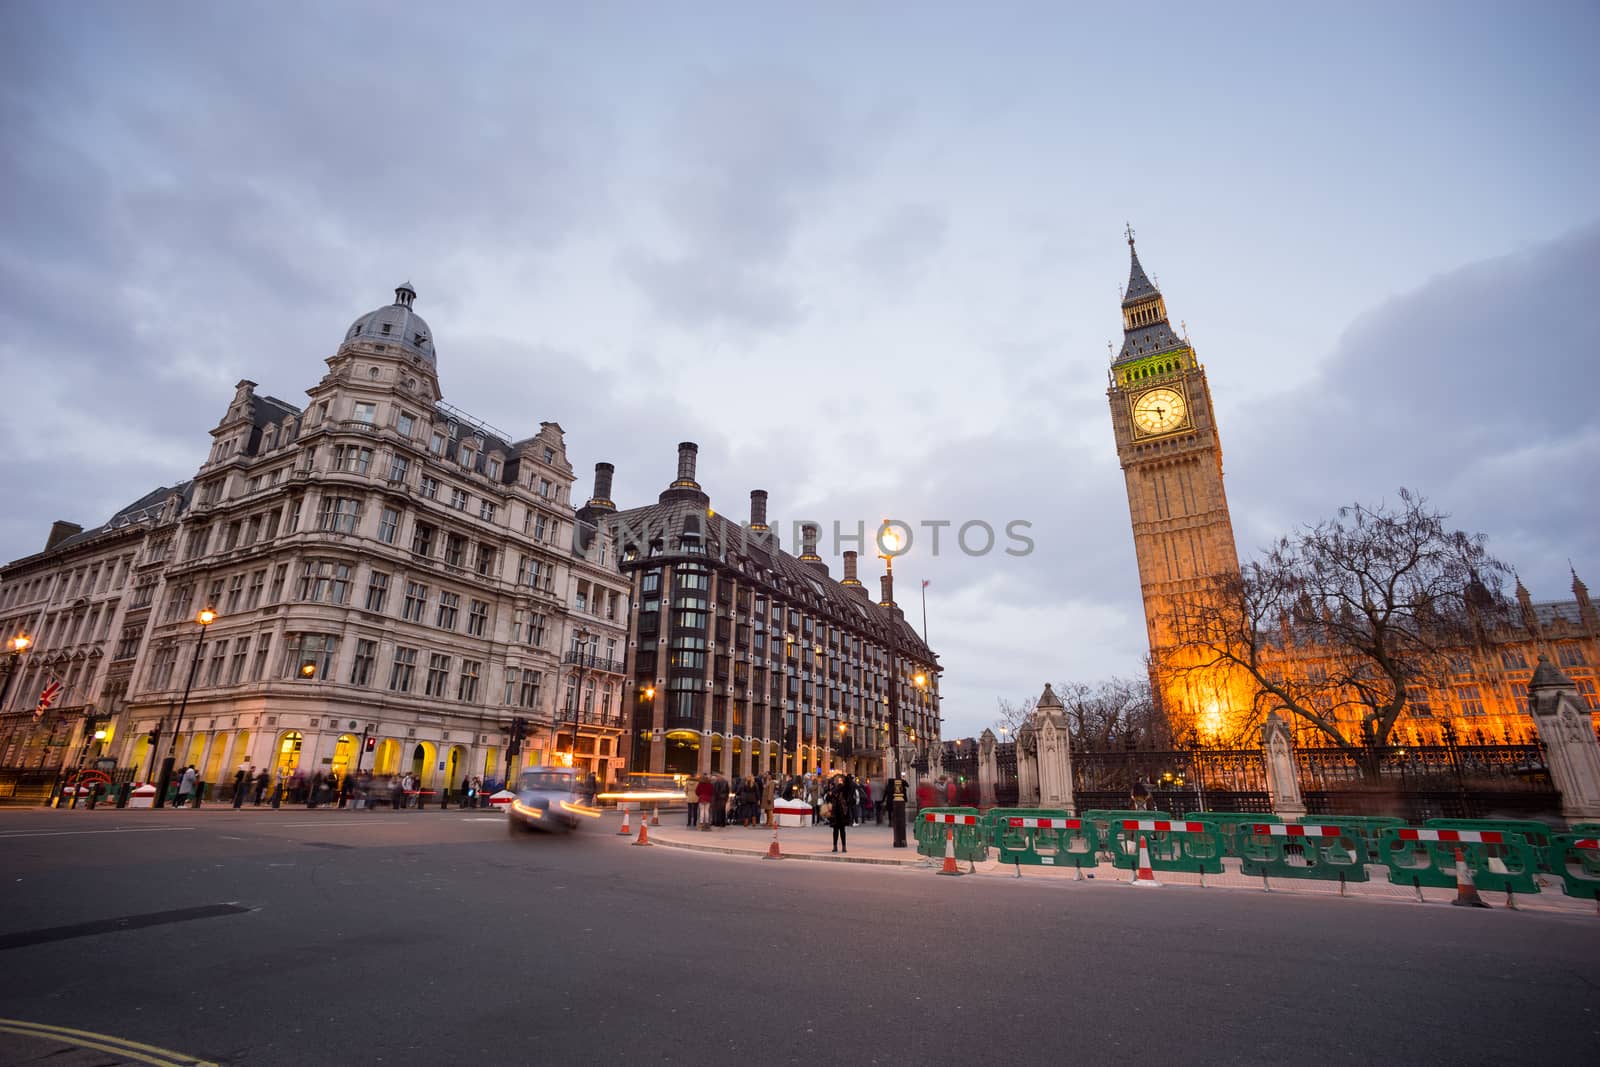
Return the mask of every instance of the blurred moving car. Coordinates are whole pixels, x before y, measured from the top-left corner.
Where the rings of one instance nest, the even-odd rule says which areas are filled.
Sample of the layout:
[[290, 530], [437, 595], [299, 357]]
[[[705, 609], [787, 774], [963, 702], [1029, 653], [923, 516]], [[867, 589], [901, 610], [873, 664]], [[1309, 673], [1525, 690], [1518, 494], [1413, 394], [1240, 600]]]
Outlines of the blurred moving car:
[[584, 803], [578, 794], [579, 780], [570, 768], [542, 767], [522, 771], [513, 790], [515, 797], [508, 806], [507, 814], [509, 831], [512, 835], [531, 830], [562, 832], [577, 828], [584, 819], [600, 818], [601, 811]]

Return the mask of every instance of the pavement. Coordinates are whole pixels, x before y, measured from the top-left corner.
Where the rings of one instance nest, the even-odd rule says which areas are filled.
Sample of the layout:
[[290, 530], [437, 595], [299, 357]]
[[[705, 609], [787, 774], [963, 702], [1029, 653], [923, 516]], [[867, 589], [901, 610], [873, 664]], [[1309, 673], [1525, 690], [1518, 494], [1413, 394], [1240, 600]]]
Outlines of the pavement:
[[[1370, 865], [1366, 882], [1272, 879], [1242, 875], [1238, 859], [1224, 858], [1224, 873], [1203, 875], [1183, 872], [1156, 871], [1161, 887], [1208, 889], [1370, 899], [1418, 903], [1418, 889], [1389, 883], [1387, 867]], [[847, 829], [848, 853], [833, 853], [831, 829], [826, 826], [784, 827], [777, 832], [783, 857], [806, 861], [890, 865], [927, 869], [942, 867], [942, 860], [920, 856], [908, 827], [907, 848], [893, 848], [892, 832], [885, 826], [871, 824]], [[649, 828], [650, 842], [673, 848], [764, 858], [774, 837], [771, 828], [714, 827], [707, 831], [686, 828], [684, 812], [672, 818], [663, 813], [662, 826]], [[1132, 872], [1101, 858], [1097, 863], [1076, 868], [1006, 865], [993, 860], [957, 864], [963, 873], [992, 878], [1129, 883]], [[1541, 877], [1542, 887], [1538, 894], [1517, 894], [1511, 902], [1516, 909], [1594, 915], [1598, 907], [1593, 900], [1565, 896], [1559, 879]], [[1448, 903], [1456, 897], [1455, 890], [1424, 886], [1420, 891], [1424, 903]], [[1491, 906], [1505, 906], [1506, 894], [1482, 894]]]
[[[984, 867], [974, 876], [941, 879], [917, 864], [833, 861], [824, 828], [780, 831], [781, 847], [814, 861], [761, 862], [771, 830], [651, 828], [651, 838], [688, 847], [635, 848], [613, 814], [570, 836], [508, 835], [503, 816], [483, 811], [374, 812], [204, 809], [197, 811], [0, 812], [0, 1045], [0, 1063], [89, 1063], [348, 1064], [686, 1062], [697, 1064], [920, 1064], [1053, 1061], [1266, 1064], [1404, 1056], [1409, 1065], [1589, 1060], [1600, 1037], [1600, 921], [1592, 912], [1467, 910], [1385, 898], [1186, 888], [1141, 892], [1107, 879]], [[896, 858], [886, 829], [852, 830], [849, 859]]]

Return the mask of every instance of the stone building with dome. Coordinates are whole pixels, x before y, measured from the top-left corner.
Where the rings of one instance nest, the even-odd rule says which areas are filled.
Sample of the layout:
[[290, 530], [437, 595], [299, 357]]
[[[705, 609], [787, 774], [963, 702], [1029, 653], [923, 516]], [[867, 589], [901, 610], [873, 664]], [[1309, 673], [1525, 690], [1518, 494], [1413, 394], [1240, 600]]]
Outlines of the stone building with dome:
[[[513, 721], [526, 723], [520, 763], [569, 761], [604, 778], [622, 770], [629, 589], [609, 534], [582, 520], [572, 500], [575, 478], [560, 424], [548, 420], [524, 438], [504, 433], [443, 401], [431, 328], [415, 310], [416, 292], [409, 283], [349, 327], [302, 407], [257, 392], [256, 382], [241, 380], [211, 435], [209, 452], [188, 483], [151, 494], [91, 532], [59, 527], [43, 552], [0, 567], [0, 633], [31, 635], [32, 646], [15, 660], [3, 709], [5, 765], [60, 766], [108, 757], [146, 778], [178, 734], [176, 757], [216, 783], [243, 766], [306, 773], [415, 772], [427, 789], [455, 788], [465, 776], [504, 777]], [[61, 679], [66, 699], [35, 718], [39, 687]], [[598, 464], [594, 499], [609, 498], [610, 465]], [[195, 621], [202, 607], [218, 613], [207, 627]]]

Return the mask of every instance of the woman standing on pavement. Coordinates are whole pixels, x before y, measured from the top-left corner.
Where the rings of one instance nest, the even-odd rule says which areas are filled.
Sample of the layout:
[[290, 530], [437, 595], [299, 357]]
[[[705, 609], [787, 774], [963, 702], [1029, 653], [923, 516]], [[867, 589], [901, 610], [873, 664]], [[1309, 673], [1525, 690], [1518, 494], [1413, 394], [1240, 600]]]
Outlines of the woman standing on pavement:
[[847, 853], [846, 840], [846, 829], [850, 822], [850, 810], [849, 797], [845, 781], [841, 779], [836, 779], [827, 794], [828, 821], [833, 831], [833, 851]]

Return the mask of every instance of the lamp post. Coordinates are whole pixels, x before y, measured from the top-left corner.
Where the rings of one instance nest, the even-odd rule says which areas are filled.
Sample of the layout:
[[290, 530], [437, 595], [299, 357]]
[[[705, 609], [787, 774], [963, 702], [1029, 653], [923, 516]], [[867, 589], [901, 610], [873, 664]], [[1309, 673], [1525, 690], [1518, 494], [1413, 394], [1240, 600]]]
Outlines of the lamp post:
[[[891, 606], [887, 626], [889, 650], [889, 691], [888, 698], [890, 759], [892, 763], [891, 818], [893, 833], [893, 848], [907, 848], [905, 801], [906, 785], [901, 771], [899, 754], [900, 734], [899, 714], [898, 639], [897, 622]], [[886, 519], [877, 536], [879, 555], [885, 562], [889, 586], [892, 595], [892, 559], [901, 550], [902, 540], [897, 530]]]
[[569, 710], [572, 720], [572, 734], [569, 764], [576, 775], [576, 764], [580, 717], [583, 695], [583, 691], [585, 648], [591, 635], [587, 630], [580, 628], [574, 632], [574, 651], [575, 683]]
[[196, 614], [195, 621], [200, 627], [200, 635], [177, 715], [176, 724], [169, 745], [169, 752], [162, 762], [156, 785], [155, 808], [164, 807], [166, 791], [171, 781], [176, 758], [176, 748], [189, 695], [200, 665], [206, 632], [219, 615], [209, 605]]

